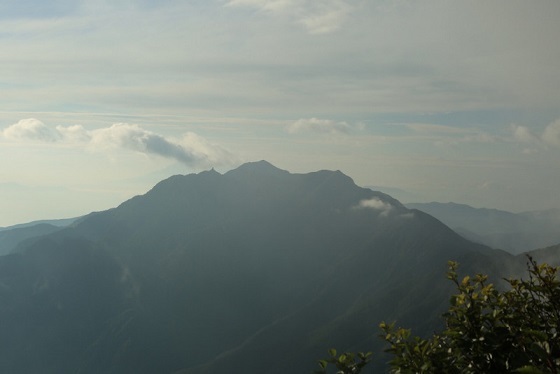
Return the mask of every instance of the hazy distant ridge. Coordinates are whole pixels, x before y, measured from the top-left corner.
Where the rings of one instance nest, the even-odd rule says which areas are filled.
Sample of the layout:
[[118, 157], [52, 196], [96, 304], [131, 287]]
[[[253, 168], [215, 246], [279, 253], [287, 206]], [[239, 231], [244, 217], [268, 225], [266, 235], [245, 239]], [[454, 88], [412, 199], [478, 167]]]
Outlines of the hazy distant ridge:
[[465, 237], [477, 242], [482, 243], [494, 248], [499, 248], [515, 253], [520, 253], [528, 250], [546, 247], [560, 243], [560, 209], [519, 213], [513, 213], [496, 209], [476, 208], [463, 204], [431, 202], [433, 203], [406, 203], [407, 207], [423, 211], [435, 217]]

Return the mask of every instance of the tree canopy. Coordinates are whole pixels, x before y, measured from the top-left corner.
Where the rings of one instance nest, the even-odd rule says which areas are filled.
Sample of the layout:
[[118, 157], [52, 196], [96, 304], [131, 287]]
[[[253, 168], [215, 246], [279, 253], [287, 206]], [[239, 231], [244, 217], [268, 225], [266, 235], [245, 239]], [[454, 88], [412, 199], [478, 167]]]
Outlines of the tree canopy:
[[[503, 373], [507, 372], [530, 373], [560, 373], [560, 291], [559, 268], [537, 263], [528, 257], [528, 278], [507, 279], [508, 289], [503, 291], [497, 289], [488, 279], [487, 275], [465, 276], [461, 280], [457, 273], [458, 263], [449, 262], [448, 278], [456, 285], [457, 293], [451, 297], [448, 311], [443, 315], [446, 327], [441, 333], [434, 334], [429, 338], [412, 337], [411, 330], [398, 327], [393, 323], [380, 323], [381, 336], [388, 344], [390, 373]], [[326, 373], [336, 368], [338, 374], [362, 373], [373, 353], [338, 353], [331, 348], [328, 359], [318, 361], [321, 368], [317, 373]]]

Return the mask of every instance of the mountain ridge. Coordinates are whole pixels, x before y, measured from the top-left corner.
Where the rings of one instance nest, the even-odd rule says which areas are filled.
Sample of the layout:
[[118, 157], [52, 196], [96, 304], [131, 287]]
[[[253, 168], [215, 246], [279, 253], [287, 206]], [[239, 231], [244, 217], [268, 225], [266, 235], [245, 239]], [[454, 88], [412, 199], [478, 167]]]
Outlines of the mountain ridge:
[[[440, 327], [440, 315], [451, 291], [450, 285], [442, 284], [448, 259], [461, 261], [464, 271], [491, 272], [499, 277], [521, 269], [524, 263], [514, 256], [468, 241], [430, 215], [407, 208], [388, 195], [358, 186], [340, 171], [321, 171], [295, 175], [261, 160], [223, 174], [212, 170], [194, 174], [173, 176], [161, 182], [145, 194], [134, 197], [112, 209], [88, 215], [75, 224], [27, 244], [16, 253], [0, 257], [0, 302], [0, 318], [8, 323], [0, 328], [0, 335], [17, 339], [42, 361], [42, 373], [76, 372], [141, 373], [165, 372], [202, 373], [245, 372], [271, 373], [312, 371], [317, 357], [333, 346], [362, 350], [381, 349], [371, 325], [383, 320], [395, 319], [423, 334]], [[0, 367], [13, 372], [25, 365], [19, 345], [4, 345], [0, 347]], [[95, 289], [97, 283], [101, 289], [112, 289], [110, 293], [89, 298], [73, 296], [79, 289]], [[95, 319], [86, 312], [92, 303], [105, 312]], [[17, 317], [34, 315], [38, 309], [51, 311], [42, 319]], [[52, 349], [67, 355], [62, 368]], [[18, 335], [12, 328], [24, 323], [29, 327]], [[54, 268], [49, 258], [60, 259], [62, 265]], [[383, 369], [383, 356], [378, 357], [375, 366]], [[44, 338], [44, 342], [33, 340], [36, 335]], [[68, 331], [66, 324], [78, 327]], [[63, 344], [70, 339], [72, 347]]]
[[466, 238], [492, 247], [506, 250], [514, 254], [518, 254], [531, 249], [541, 248], [560, 243], [560, 234], [557, 229], [560, 222], [560, 210], [553, 209], [545, 211], [538, 211], [515, 213], [495, 209], [475, 208], [465, 204], [431, 202], [433, 203], [406, 203], [407, 207], [422, 210], [434, 216]]

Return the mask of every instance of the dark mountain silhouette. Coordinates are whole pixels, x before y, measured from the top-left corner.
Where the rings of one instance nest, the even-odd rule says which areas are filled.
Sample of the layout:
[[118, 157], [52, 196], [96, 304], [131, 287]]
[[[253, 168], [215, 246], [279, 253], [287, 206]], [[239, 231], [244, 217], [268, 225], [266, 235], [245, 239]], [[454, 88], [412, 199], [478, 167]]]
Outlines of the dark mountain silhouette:
[[556, 209], [519, 213], [513, 213], [496, 209], [476, 208], [463, 204], [431, 202], [433, 203], [407, 203], [407, 207], [423, 211], [437, 218], [463, 236], [473, 241], [485, 244], [493, 248], [499, 248], [517, 254], [532, 249], [540, 248], [560, 243], [560, 232], [557, 228], [560, 224], [560, 210]]
[[[74, 225], [19, 245], [18, 252], [0, 258], [0, 371], [14, 373], [308, 373], [329, 348], [382, 351], [375, 326], [382, 320], [396, 320], [423, 335], [441, 327], [440, 315], [446, 306], [451, 286], [444, 281], [447, 261], [451, 259], [461, 262], [463, 271], [492, 273], [497, 277], [518, 272], [523, 268], [523, 259], [470, 242], [421, 210], [409, 210], [388, 195], [356, 186], [349, 177], [338, 171], [321, 171], [305, 174], [292, 174], [263, 161], [244, 165], [222, 175], [214, 170], [166, 179], [144, 195], [135, 197], [113, 209], [86, 216]], [[376, 366], [383, 367], [383, 356], [378, 356]]]

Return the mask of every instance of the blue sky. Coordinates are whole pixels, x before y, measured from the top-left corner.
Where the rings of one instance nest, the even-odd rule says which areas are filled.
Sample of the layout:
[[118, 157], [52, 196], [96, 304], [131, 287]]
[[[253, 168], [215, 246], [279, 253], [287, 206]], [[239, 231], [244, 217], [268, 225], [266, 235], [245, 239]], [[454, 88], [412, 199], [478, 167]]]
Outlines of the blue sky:
[[397, 187], [407, 192], [405, 200], [446, 201], [517, 211], [560, 207], [560, 91], [559, 1], [530, 2], [513, 0], [456, 2], [438, 1], [331, 0], [85, 1], [3, 1], [0, 7], [0, 158], [0, 227], [36, 219], [69, 217], [112, 207], [132, 196], [146, 192], [156, 182], [172, 174], [197, 172], [212, 167], [224, 172], [246, 161], [265, 159], [294, 173], [336, 168], [351, 176], [359, 185]]

